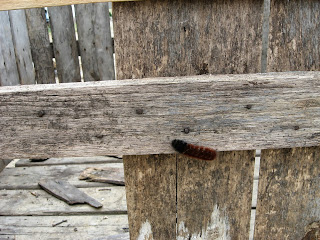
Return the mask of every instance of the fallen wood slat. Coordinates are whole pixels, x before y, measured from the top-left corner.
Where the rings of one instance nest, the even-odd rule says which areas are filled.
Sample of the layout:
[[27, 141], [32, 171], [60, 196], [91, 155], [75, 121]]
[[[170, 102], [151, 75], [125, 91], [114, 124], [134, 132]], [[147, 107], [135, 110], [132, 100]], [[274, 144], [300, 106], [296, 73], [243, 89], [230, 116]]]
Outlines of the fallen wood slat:
[[85, 170], [80, 174], [79, 179], [81, 180], [85, 180], [91, 182], [96, 182], [109, 183], [119, 185], [125, 185], [123, 168], [114, 168], [106, 167], [102, 168], [90, 167]]
[[[220, 151], [235, 150], [279, 148], [320, 145], [320, 72], [287, 72], [285, 73], [229, 75], [208, 75], [185, 77], [144, 79], [140, 80], [107, 81], [88, 83], [71, 83], [56, 85], [17, 86], [0, 88], [0, 127], [1, 133], [0, 146], [1, 158], [44, 158], [49, 157], [103, 155], [172, 153], [171, 141], [176, 138], [214, 148]], [[188, 128], [188, 134], [183, 130]]]
[[55, 6], [59, 6], [77, 4], [93, 3], [102, 2], [113, 2], [134, 1], [139, 1], [137, 0], [52, 0], [54, 1], [46, 0], [40, 0], [42, 1], [36, 0], [0, 0], [0, 11], [7, 10], [21, 9], [32, 8], [46, 7]]
[[47, 160], [43, 162], [33, 162], [28, 159], [22, 159], [18, 161], [15, 165], [15, 167], [21, 167], [40, 166], [61, 165], [71, 165], [88, 164], [92, 164], [113, 163], [122, 163], [122, 158], [103, 156], [98, 156], [96, 157], [86, 157], [66, 158], [50, 158]]
[[[0, 217], [0, 239], [11, 239], [28, 240], [32, 238], [35, 239], [81, 239], [109, 239], [108, 236], [121, 235], [127, 234], [129, 240], [129, 233], [127, 232], [128, 224], [127, 215], [110, 215], [106, 216], [96, 215], [85, 215], [83, 216], [10, 216]], [[62, 224], [52, 228], [52, 224], [62, 221], [63, 220], [68, 220]]]
[[69, 205], [86, 203], [93, 207], [98, 208], [103, 207], [101, 206], [103, 205], [93, 198], [89, 196], [72, 185], [65, 181], [59, 180], [43, 180], [38, 183], [45, 191], [59, 199], [64, 201], [68, 203]]
[[100, 214], [126, 214], [127, 210], [125, 194], [125, 187], [109, 187], [105, 188], [83, 188], [81, 190], [90, 196], [104, 204], [102, 208], [96, 209], [90, 206], [81, 204], [82, 205], [73, 205], [71, 206], [64, 202], [50, 195], [43, 190], [0, 190], [0, 216], [10, 216], [14, 215], [21, 216], [35, 215], [39, 216], [66, 215]]
[[[81, 173], [92, 165], [61, 165], [57, 166], [43, 166], [23, 168], [7, 168], [3, 170], [0, 175], [0, 189], [40, 189], [38, 182], [44, 179], [59, 179], [67, 181], [71, 184], [78, 188], [93, 187], [106, 187], [113, 186], [107, 183], [94, 182], [90, 182], [82, 181], [78, 179]], [[94, 167], [103, 168], [109, 167], [122, 169], [124, 164], [118, 163], [111, 164], [98, 164]]]

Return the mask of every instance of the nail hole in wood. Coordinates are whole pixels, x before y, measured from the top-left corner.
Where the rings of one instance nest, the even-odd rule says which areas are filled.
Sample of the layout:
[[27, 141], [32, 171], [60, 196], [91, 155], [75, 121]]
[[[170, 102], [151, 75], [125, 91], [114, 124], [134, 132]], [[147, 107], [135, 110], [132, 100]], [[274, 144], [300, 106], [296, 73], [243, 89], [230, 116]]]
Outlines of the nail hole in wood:
[[252, 105], [250, 104], [248, 104], [244, 107], [247, 109], [251, 109], [252, 107]]
[[137, 109], [136, 110], [136, 114], [140, 115], [143, 114], [144, 110], [143, 112], [143, 109], [139, 108]]
[[41, 110], [37, 112], [37, 116], [40, 117], [42, 117], [46, 114], [44, 110]]
[[190, 129], [191, 128], [188, 127], [184, 128], [182, 132], [184, 132], [186, 134], [190, 133]]

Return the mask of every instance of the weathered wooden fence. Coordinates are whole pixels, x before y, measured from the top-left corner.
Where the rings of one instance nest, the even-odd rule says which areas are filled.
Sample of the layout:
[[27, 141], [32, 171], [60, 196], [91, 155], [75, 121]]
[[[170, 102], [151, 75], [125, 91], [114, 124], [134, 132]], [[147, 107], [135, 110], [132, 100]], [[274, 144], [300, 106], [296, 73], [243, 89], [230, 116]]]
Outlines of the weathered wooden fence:
[[77, 82], [81, 81], [81, 77], [80, 73], [83, 72], [83, 77], [84, 81], [89, 81], [110, 80], [114, 79], [113, 48], [113, 42], [111, 37], [109, 11], [108, 3], [99, 3], [95, 4], [75, 5], [75, 17], [74, 19], [71, 6], [53, 7], [48, 7], [49, 20], [46, 17], [44, 8], [22, 10], [0, 11], [1, 24], [0, 35], [1, 39], [0, 64], [0, 82], [2, 86], [22, 84], [49, 83], [56, 83], [55, 69], [57, 73], [57, 79], [60, 83], [69, 82]]
[[[320, 132], [319, 128], [320, 98], [319, 73], [289, 73], [262, 75], [248, 75], [166, 78], [155, 78], [205, 74], [229, 74], [258, 73], [262, 71], [319, 71], [320, 3], [314, 0], [303, 1], [255, 0], [219, 1], [203, 0], [196, 1], [177, 0], [113, 3], [117, 79], [153, 78], [139, 82], [127, 80], [117, 86], [111, 83], [85, 85], [81, 84], [67, 85], [63, 87], [2, 89], [0, 106], [14, 106], [11, 111], [4, 107], [0, 108], [2, 123], [0, 127], [10, 129], [5, 133], [9, 140], [0, 141], [0, 150], [7, 156], [19, 156], [25, 154], [34, 157], [44, 157], [50, 153], [57, 156], [113, 152], [128, 155], [124, 157], [130, 233], [132, 239], [248, 239], [251, 206], [255, 147], [262, 147], [258, 200], [256, 210], [255, 239], [315, 239], [319, 231], [320, 214], [319, 210], [320, 188], [319, 172], [320, 158]], [[74, 34], [70, 7], [49, 9], [58, 77], [61, 82], [79, 81], [79, 66], [75, 35], [68, 36], [64, 31], [58, 33], [56, 24], [63, 24]], [[76, 15], [80, 52], [85, 80], [106, 79], [98, 57], [111, 53], [89, 50], [92, 45], [106, 46], [95, 38], [96, 26], [106, 21], [100, 18]], [[219, 150], [233, 150], [226, 152], [220, 151], [216, 160], [212, 162], [203, 162], [180, 156], [160, 153], [172, 153], [169, 141], [176, 138], [212, 145]], [[0, 62], [0, 67], [7, 70], [0, 74], [2, 86], [22, 83], [19, 64], [9, 64], [6, 69], [1, 62], [15, 62], [15, 30], [6, 23], [0, 30], [11, 34], [8, 38], [0, 38], [8, 45], [0, 47], [6, 60]], [[38, 49], [25, 51], [22, 59], [30, 59], [35, 55], [45, 52], [42, 58], [52, 60], [49, 41], [45, 40]], [[54, 82], [53, 65], [46, 63], [49, 74], [40, 72], [34, 59], [35, 73], [33, 82]], [[85, 6], [76, 6], [76, 12], [89, 11], [99, 14], [101, 9], [90, 6], [90, 10]], [[18, 127], [8, 120], [19, 119], [26, 116], [26, 128]], [[28, 25], [28, 15], [37, 10], [26, 10], [26, 23], [32, 33], [38, 28]], [[2, 21], [10, 22], [13, 14], [3, 13]], [[21, 107], [20, 103], [30, 99], [31, 108]], [[27, 143], [27, 135], [36, 140], [37, 144]], [[44, 108], [49, 109], [45, 116], [36, 115]], [[65, 39], [69, 44], [54, 44]], [[29, 37], [31, 47], [36, 38]], [[44, 21], [39, 29], [47, 29]], [[60, 102], [70, 100], [69, 104], [65, 106]], [[96, 71], [84, 71], [86, 66]], [[13, 141], [26, 143], [18, 146]], [[144, 153], [161, 155], [135, 155]], [[47, 32], [41, 39], [48, 39]], [[22, 133], [13, 135], [16, 129]], [[44, 104], [36, 103], [41, 98]], [[81, 23], [89, 19], [89, 24]], [[21, 45], [16, 49], [26, 49]], [[55, 18], [54, 14], [64, 15]]]
[[[52, 7], [48, 8], [50, 19], [43, 8], [20, 10], [0, 11], [0, 86], [53, 83], [60, 82], [78, 82], [82, 80], [88, 81], [111, 80], [115, 78], [113, 52], [114, 52], [113, 41], [111, 37], [109, 11], [108, 3], [98, 3], [94, 4], [84, 4], [75, 6], [75, 19], [70, 6]], [[0, 171], [8, 164], [10, 160], [0, 160]]]

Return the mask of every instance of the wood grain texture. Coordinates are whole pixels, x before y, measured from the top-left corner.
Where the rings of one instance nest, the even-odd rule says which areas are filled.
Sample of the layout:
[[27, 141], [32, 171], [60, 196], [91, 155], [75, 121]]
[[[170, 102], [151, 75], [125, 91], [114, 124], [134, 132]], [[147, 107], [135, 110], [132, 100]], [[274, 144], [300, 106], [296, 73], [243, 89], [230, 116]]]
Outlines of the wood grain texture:
[[16, 62], [19, 74], [20, 79], [20, 83], [24, 85], [27, 84], [36, 84], [35, 77], [35, 72], [32, 58], [30, 42], [29, 38], [25, 12], [24, 10], [13, 10], [9, 12], [12, 35], [16, 57]]
[[125, 187], [108, 187], [109, 191], [104, 188], [86, 188], [80, 189], [85, 193], [101, 202], [104, 207], [97, 209], [87, 205], [77, 205], [71, 206], [64, 202], [59, 200], [42, 190], [0, 190], [0, 216], [13, 216], [11, 215], [19, 216], [53, 216], [58, 214], [61, 215], [73, 215], [100, 214], [106, 215], [115, 214], [126, 214], [127, 212], [125, 192]]
[[[245, 73], [260, 72], [261, 50], [261, 36], [263, 1], [249, 0], [240, 1], [222, 0], [217, 1], [205, 0], [195, 1], [173, 0], [157, 0], [155, 1], [130, 2], [114, 4], [113, 13], [114, 24], [116, 61], [118, 79], [129, 78], [141, 78], [159, 76], [171, 76], [192, 75], [212, 73]], [[148, 59], [148, 63], [144, 62], [143, 59]]]
[[[181, 139], [191, 143], [210, 147], [219, 151], [276, 148], [319, 145], [320, 137], [319, 119], [320, 97], [320, 76], [317, 71], [307, 73], [291, 73], [228, 75], [214, 75], [155, 79], [93, 82], [87, 83], [74, 83], [55, 85], [37, 85], [6, 87], [0, 88], [0, 125], [1, 133], [0, 144], [1, 158], [39, 158], [73, 156], [172, 153], [171, 140]], [[185, 127], [191, 128], [189, 135], [182, 132]]]
[[103, 206], [100, 202], [93, 198], [89, 196], [85, 193], [69, 183], [65, 181], [57, 179], [53, 179], [55, 180], [43, 180], [38, 183], [40, 187], [51, 195], [63, 201], [64, 201], [70, 205], [79, 204], [84, 204], [84, 203], [88, 204], [93, 207], [97, 208], [101, 208]]
[[[29, 240], [30, 238], [37, 239], [65, 239], [69, 240], [78, 239], [88, 240], [97, 239], [102, 239], [111, 240], [111, 237], [122, 234], [126, 234], [129, 240], [129, 233], [125, 231], [128, 227], [127, 215], [110, 215], [106, 216], [92, 215], [88, 215], [84, 216], [21, 216], [23, 217], [13, 216], [0, 217], [1, 238], [8, 239]], [[55, 227], [51, 225], [59, 222], [66, 219], [68, 221]]]
[[302, 239], [306, 234], [307, 227], [313, 223], [320, 220], [319, 202], [320, 194], [319, 166], [320, 164], [320, 147], [312, 147], [310, 148], [301, 148], [270, 150], [262, 150], [259, 185], [259, 190], [256, 221], [255, 239], [265, 239], [266, 234], [272, 239]]
[[[265, 239], [266, 233], [272, 239], [314, 239], [319, 238], [311, 235], [318, 229], [311, 230], [314, 226], [313, 221], [319, 221], [320, 219], [317, 202], [319, 189], [318, 179], [319, 151], [318, 146], [313, 148], [299, 148], [276, 150], [277, 149], [263, 150], [261, 154], [261, 170], [259, 182], [259, 190], [257, 208], [255, 239]], [[319, 70], [319, 12], [320, 6], [318, 1], [271, 1], [270, 18], [269, 24], [270, 24], [268, 60], [268, 71], [275, 71], [298, 70], [300, 71], [313, 70]], [[309, 119], [306, 115], [305, 120]]]
[[[130, 3], [118, 3], [113, 5], [113, 13], [115, 37], [115, 46], [117, 73], [118, 79], [129, 78], [139, 78], [165, 76], [195, 75], [213, 73], [239, 73], [258, 72], [260, 68], [261, 50], [261, 35], [262, 1], [212, 1], [202, 0], [198, 1], [169, 0], [165, 1], [149, 1]], [[203, 132], [198, 127], [190, 123], [199, 121], [204, 128], [210, 128], [219, 117], [208, 123], [199, 114], [192, 116], [192, 112], [203, 103], [201, 97], [185, 98], [185, 93], [182, 98], [187, 106], [184, 110], [170, 109], [171, 104], [168, 102], [163, 106], [171, 112], [179, 112], [183, 114], [180, 119], [179, 128], [180, 138], [172, 130], [168, 136], [170, 142], [175, 138], [185, 140], [192, 143], [217, 148], [216, 143], [208, 143], [196, 138]], [[154, 201], [155, 208], [160, 210], [153, 215], [160, 215], [167, 214], [161, 211], [161, 203]], [[154, 231], [161, 232], [164, 222], [157, 225], [151, 225]], [[164, 135], [161, 132], [162, 126], [155, 124], [159, 138]], [[177, 213], [186, 211], [186, 206], [177, 205]], [[139, 228], [130, 228], [131, 238], [136, 235]], [[143, 157], [139, 163], [130, 169], [140, 169], [140, 164], [145, 165]], [[199, 166], [189, 163], [190, 171], [196, 171]], [[196, 229], [201, 223], [195, 221], [189, 229]], [[195, 219], [204, 213], [193, 211], [190, 215], [196, 214]], [[206, 140], [210, 141], [217, 132], [213, 131], [211, 136], [207, 136]], [[182, 132], [186, 128], [192, 129], [188, 135]], [[182, 181], [176, 188], [185, 187]], [[166, 168], [165, 164], [158, 166], [158, 169]], [[182, 233], [177, 239], [186, 239]], [[137, 211], [129, 206], [129, 216], [131, 211]], [[197, 187], [197, 180], [190, 188]], [[199, 191], [209, 198], [210, 194]], [[129, 223], [136, 220], [129, 217]], [[243, 221], [248, 220], [248, 216], [244, 216]], [[188, 90], [192, 93], [197, 87]], [[192, 195], [188, 198], [193, 199], [197, 196]], [[145, 108], [141, 107], [142, 111], [137, 112], [145, 112]], [[135, 200], [128, 198], [128, 203]], [[181, 171], [178, 165], [177, 174]], [[145, 235], [143, 239], [149, 239]], [[158, 95], [153, 98], [159, 99]], [[206, 178], [207, 174], [201, 177]], [[214, 210], [210, 208], [210, 213]]]
[[45, 16], [45, 12], [44, 8], [39, 8], [37, 9], [31, 9], [25, 10], [26, 17], [27, 21], [28, 31], [30, 41], [32, 57], [34, 65], [36, 82], [39, 84], [48, 83], [55, 83], [55, 77], [53, 63], [52, 59], [53, 57], [52, 50], [50, 44], [47, 25]]
[[213, 161], [202, 161], [191, 159], [178, 154], [177, 165], [178, 170], [177, 183], [177, 205], [178, 213], [177, 218], [178, 234], [177, 239], [199, 239], [202, 235], [202, 239], [248, 239], [249, 235], [253, 174], [255, 151], [243, 151], [219, 152], [217, 158]]
[[52, 0], [40, 0], [42, 1], [36, 0], [0, 0], [0, 11], [7, 10], [21, 9], [32, 8], [38, 8], [56, 6], [62, 6], [76, 4], [94, 3], [103, 2], [112, 2], [133, 1], [139, 1], [137, 0]]
[[81, 80], [79, 62], [78, 57], [79, 55], [76, 41], [74, 24], [71, 6], [65, 6], [61, 7], [51, 7], [47, 9], [50, 15], [50, 19], [53, 41], [54, 50], [54, 54], [56, 61], [56, 65], [59, 81], [60, 83], [71, 82], [80, 82]]
[[[86, 168], [93, 166], [88, 164], [79, 165], [70, 165], [48, 166], [42, 166], [14, 168], [8, 168], [4, 169], [0, 176], [0, 189], [39, 189], [38, 182], [44, 179], [55, 179], [58, 177], [59, 179], [67, 181], [71, 184], [79, 188], [97, 187], [101, 187], [105, 186], [107, 187], [111, 186], [110, 184], [95, 182], [90, 182], [79, 180], [80, 175]], [[111, 164], [95, 164], [94, 166], [98, 168], [109, 167], [121, 169], [123, 168], [123, 164], [119, 163], [113, 163]]]
[[0, 12], [0, 49], [0, 86], [10, 86], [19, 84], [19, 75], [17, 67], [14, 46], [13, 42], [9, 16], [8, 11]]
[[319, 46], [320, 32], [320, 2], [313, 0], [300, 1], [296, 0], [292, 1], [283, 1], [271, 0], [270, 18], [269, 25], [270, 23], [268, 58], [268, 71], [299, 71], [320, 70], [320, 50]]
[[175, 155], [147, 155], [143, 156], [124, 156], [124, 164], [126, 187], [126, 194], [127, 200], [130, 235], [130, 239], [175, 239], [176, 233], [176, 159]]
[[15, 167], [41, 166], [62, 165], [66, 165], [85, 164], [89, 164], [94, 167], [94, 164], [98, 164], [117, 163], [122, 163], [122, 158], [112, 157], [96, 156], [98, 157], [86, 157], [66, 158], [50, 158], [47, 160], [43, 162], [34, 162], [29, 160], [31, 159], [20, 159], [16, 164], [15, 162]]
[[75, 5], [80, 52], [84, 77], [84, 81], [89, 81], [110, 80], [115, 79], [113, 53], [113, 42], [111, 36], [109, 10], [108, 3], [98, 3], [94, 4], [87, 4]]

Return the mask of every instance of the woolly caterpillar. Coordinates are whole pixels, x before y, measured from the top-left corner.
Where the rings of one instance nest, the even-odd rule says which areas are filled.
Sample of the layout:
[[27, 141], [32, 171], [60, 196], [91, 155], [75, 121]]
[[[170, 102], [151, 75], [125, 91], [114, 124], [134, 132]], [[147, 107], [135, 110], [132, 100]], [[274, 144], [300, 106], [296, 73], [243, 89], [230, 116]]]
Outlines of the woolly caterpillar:
[[176, 139], [172, 141], [172, 147], [178, 152], [189, 157], [195, 158], [197, 159], [210, 161], [215, 159], [217, 154], [215, 150], [210, 148], [194, 145], [181, 140]]

